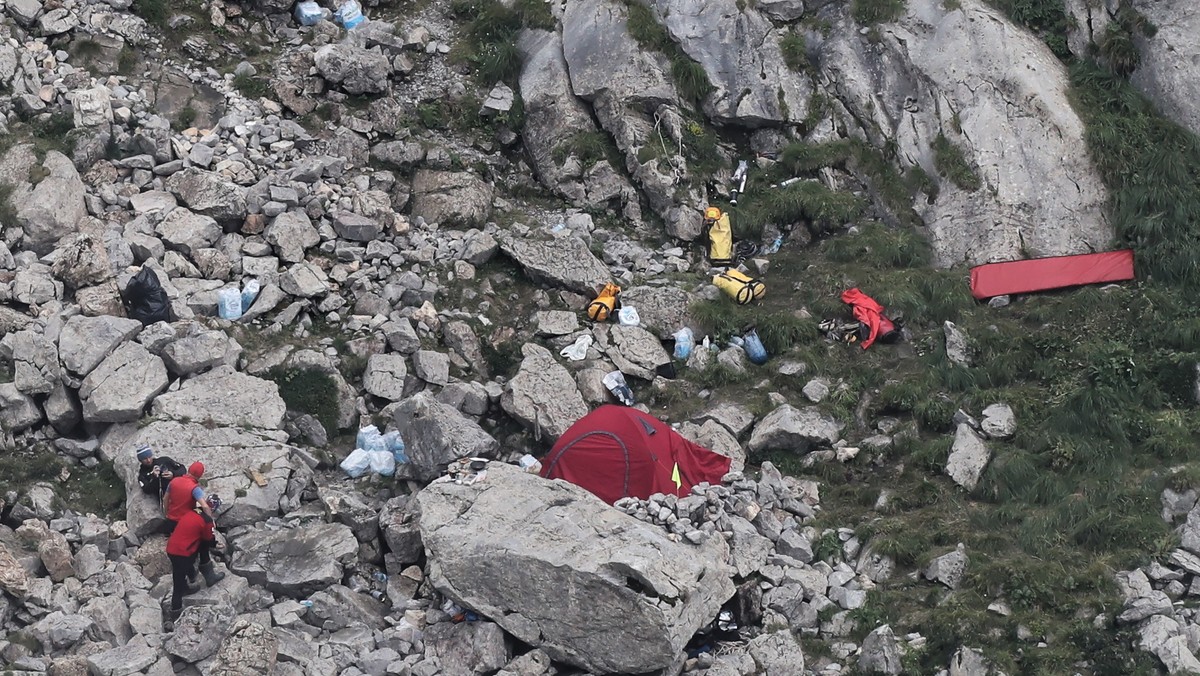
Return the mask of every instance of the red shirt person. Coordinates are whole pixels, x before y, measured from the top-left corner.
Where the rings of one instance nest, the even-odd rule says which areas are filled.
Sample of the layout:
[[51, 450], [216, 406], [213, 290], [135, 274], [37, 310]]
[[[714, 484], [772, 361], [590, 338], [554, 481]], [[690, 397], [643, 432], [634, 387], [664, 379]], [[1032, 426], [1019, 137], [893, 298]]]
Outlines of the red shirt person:
[[215, 544], [215, 537], [212, 520], [193, 509], [183, 513], [167, 541], [166, 550], [172, 566], [173, 588], [171, 607], [171, 616], [177, 616], [182, 609], [182, 597], [193, 590], [190, 582], [196, 578], [195, 564], [199, 561], [199, 571], [204, 576], [206, 584], [212, 586], [224, 578], [224, 573], [215, 572], [209, 551]]
[[177, 524], [185, 514], [194, 510], [198, 504], [210, 519], [216, 521], [212, 510], [207, 501], [204, 490], [198, 485], [198, 480], [203, 476], [205, 468], [202, 462], [193, 462], [188, 468], [187, 473], [172, 480], [168, 486], [166, 497], [166, 518], [173, 524]]

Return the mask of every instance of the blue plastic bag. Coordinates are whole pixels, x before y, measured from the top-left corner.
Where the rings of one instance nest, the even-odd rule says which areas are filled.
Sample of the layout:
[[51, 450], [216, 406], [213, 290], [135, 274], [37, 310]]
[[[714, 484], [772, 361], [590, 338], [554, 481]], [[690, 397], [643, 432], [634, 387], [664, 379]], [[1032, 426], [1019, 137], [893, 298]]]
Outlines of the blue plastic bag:
[[403, 439], [398, 431], [391, 431], [386, 433], [383, 437], [387, 450], [392, 453], [396, 463], [400, 464], [409, 462], [406, 453], [406, 448]]
[[338, 22], [347, 30], [351, 30], [363, 22], [365, 18], [362, 13], [359, 3], [355, 0], [349, 0], [336, 10], [334, 15]]
[[690, 328], [685, 327], [673, 334], [675, 342], [674, 351], [674, 358], [681, 360], [687, 360], [692, 352], [694, 345], [694, 334]]
[[242, 314], [242, 299], [241, 292], [235, 288], [223, 288], [218, 291], [218, 311], [220, 318], [228, 320], [236, 320], [240, 318]]
[[382, 434], [379, 431], [377, 427], [373, 425], [369, 425], [359, 430], [356, 441], [356, 447], [368, 452], [383, 451], [388, 450]]
[[763, 365], [768, 359], [768, 355], [756, 331], [752, 329], [744, 335], [742, 346], [748, 357], [751, 362], [757, 365]]
[[297, 3], [294, 14], [298, 23], [303, 26], [311, 26], [320, 22], [324, 17], [322, 10], [318, 3], [311, 0], [306, 0], [301, 2]]
[[340, 468], [344, 470], [350, 478], [357, 478], [362, 476], [371, 465], [371, 455], [367, 452], [360, 448], [356, 448], [339, 464]]

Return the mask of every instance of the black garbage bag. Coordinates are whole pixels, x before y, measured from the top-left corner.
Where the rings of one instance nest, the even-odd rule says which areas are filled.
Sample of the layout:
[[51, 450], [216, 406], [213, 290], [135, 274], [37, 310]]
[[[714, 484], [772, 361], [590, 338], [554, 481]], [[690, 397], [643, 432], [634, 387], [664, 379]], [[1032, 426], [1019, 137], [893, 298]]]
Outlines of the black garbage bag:
[[122, 294], [122, 300], [127, 316], [140, 322], [145, 326], [160, 321], [170, 321], [169, 312], [169, 300], [156, 275], [149, 267], [143, 267], [129, 282]]

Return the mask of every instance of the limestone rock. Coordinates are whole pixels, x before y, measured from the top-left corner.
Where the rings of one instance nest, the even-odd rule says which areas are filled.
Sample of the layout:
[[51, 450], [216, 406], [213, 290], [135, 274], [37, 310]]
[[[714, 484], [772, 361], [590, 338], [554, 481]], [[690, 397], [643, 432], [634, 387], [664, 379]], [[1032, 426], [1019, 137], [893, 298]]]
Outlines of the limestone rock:
[[883, 625], [871, 631], [863, 641], [862, 651], [857, 664], [860, 671], [871, 673], [897, 675], [902, 672], [901, 654], [896, 636], [889, 625]]
[[564, 288], [591, 298], [607, 283], [612, 279], [610, 271], [590, 250], [582, 240], [572, 237], [545, 241], [518, 238], [506, 238], [501, 243], [501, 251], [512, 258], [525, 269], [527, 275], [537, 281]]
[[731, 458], [730, 472], [739, 472], [744, 469], [746, 457], [745, 451], [737, 440], [728, 429], [714, 420], [709, 419], [700, 424], [688, 422], [680, 425], [678, 432], [689, 440], [722, 455]]
[[998, 439], [1004, 439], [1011, 438], [1015, 432], [1017, 425], [1013, 411], [1007, 404], [991, 404], [982, 411], [983, 420], [981, 424], [982, 430], [989, 438]]
[[984, 442], [969, 424], [961, 423], [957, 428], [952, 448], [946, 463], [945, 472], [959, 485], [969, 490], [974, 490], [985, 468], [991, 457], [991, 452]]
[[956, 550], [933, 559], [923, 572], [924, 577], [929, 580], [938, 582], [951, 589], [957, 589], [965, 573], [968, 560], [964, 547], [960, 544]]
[[246, 200], [245, 189], [224, 179], [218, 174], [192, 167], [182, 170], [170, 176], [165, 186], [188, 208], [195, 213], [212, 218], [220, 222], [241, 222], [246, 214]]
[[413, 202], [412, 213], [431, 222], [442, 224], [482, 225], [492, 211], [493, 187], [470, 172], [450, 172], [421, 169], [415, 175], [412, 188]]
[[113, 115], [111, 101], [111, 91], [103, 85], [96, 85], [90, 88], [76, 91], [72, 96], [72, 106], [74, 114], [74, 127], [94, 127], [113, 122]]
[[654, 380], [658, 367], [671, 363], [671, 358], [655, 335], [640, 327], [617, 325], [612, 327], [609, 335], [613, 343], [607, 354], [624, 374], [648, 380]]
[[504, 411], [540, 436], [552, 441], [561, 436], [571, 424], [588, 413], [588, 409], [570, 373], [556, 361], [549, 351], [538, 345], [528, 343], [522, 346], [523, 359], [517, 373], [505, 386], [500, 402]]
[[388, 89], [388, 79], [393, 68], [387, 57], [378, 51], [368, 50], [348, 44], [329, 44], [319, 48], [314, 57], [314, 61], [321, 76], [331, 83], [338, 85], [351, 95], [383, 93]]
[[99, 363], [84, 379], [79, 391], [85, 420], [89, 422], [123, 422], [137, 420], [149, 402], [167, 387], [168, 383], [166, 368], [160, 358], [151, 354], [141, 345], [133, 342], [126, 342], [119, 346]]
[[969, 346], [966, 337], [963, 333], [953, 322], [945, 321], [943, 328], [945, 339], [945, 345], [947, 358], [953, 363], [960, 366], [970, 366], [971, 363]]
[[250, 676], [274, 673], [278, 657], [278, 640], [266, 626], [240, 618], [234, 623], [230, 634], [221, 644], [217, 652], [216, 661], [207, 672], [213, 676]]
[[416, 480], [430, 480], [440, 475], [450, 461], [463, 457], [493, 457], [499, 451], [499, 443], [472, 420], [465, 417], [454, 408], [437, 401], [429, 393], [421, 392], [400, 403], [394, 410], [394, 420], [404, 439], [410, 461], [407, 466], [414, 470]]
[[[612, 509], [586, 491], [565, 482], [546, 482], [515, 467], [493, 463], [485, 480], [470, 486], [436, 482], [418, 493], [421, 535], [429, 554], [430, 581], [437, 589], [490, 617], [518, 639], [546, 651], [551, 657], [597, 673], [641, 673], [667, 667], [699, 627], [708, 622], [734, 590], [728, 571], [718, 563], [725, 556], [723, 539], [711, 538], [700, 549], [670, 541], [664, 532]], [[590, 598], [586, 605], [570, 601], [576, 598]]]
[[154, 400], [152, 411], [154, 415], [183, 421], [199, 421], [222, 425], [264, 429], [281, 429], [286, 407], [275, 382], [236, 372], [231, 366], [221, 365], [208, 372], [185, 380], [178, 390], [160, 395]]
[[1200, 17], [1195, 10], [1195, 5], [1185, 0], [1139, 0], [1132, 5], [1157, 29], [1153, 37], [1138, 36], [1137, 47], [1141, 57], [1139, 65], [1129, 80], [1155, 102], [1163, 113], [1193, 133], [1200, 134], [1200, 103], [1196, 95], [1195, 65], [1200, 58]]
[[342, 580], [343, 566], [357, 562], [358, 542], [350, 528], [342, 524], [314, 523], [277, 531], [254, 531], [239, 538], [230, 565], [230, 571], [247, 578], [252, 584], [262, 585], [273, 592], [294, 598], [304, 598]]
[[788, 630], [761, 635], [751, 640], [748, 646], [748, 651], [760, 673], [769, 676], [804, 673], [805, 663], [802, 649], [797, 639]]
[[155, 663], [159, 657], [159, 650], [144, 644], [132, 644], [132, 643], [87, 656], [87, 666], [89, 673], [98, 676], [122, 676], [138, 673]]
[[831, 445], [837, 440], [844, 425], [814, 407], [799, 409], [784, 403], [761, 420], [754, 428], [748, 446], [751, 453], [757, 453], [770, 450], [785, 450], [805, 454], [818, 445]]
[[163, 644], [163, 648], [172, 655], [188, 662], [197, 662], [211, 656], [216, 652], [225, 636], [229, 633], [235, 610], [227, 605], [191, 605], [186, 607], [175, 624], [175, 629]]
[[275, 217], [263, 234], [264, 238], [275, 248], [280, 260], [289, 263], [296, 263], [304, 260], [306, 249], [320, 243], [320, 238], [309, 217], [302, 211], [287, 211]]
[[403, 398], [404, 392], [404, 382], [407, 375], [407, 363], [404, 355], [394, 354], [374, 354], [369, 357], [363, 380], [364, 389], [371, 394], [392, 401], [397, 401]]
[[0, 422], [4, 429], [14, 432], [24, 430], [42, 421], [42, 413], [34, 399], [23, 393], [13, 383], [0, 383]]
[[492, 673], [509, 662], [510, 651], [506, 644], [504, 633], [498, 625], [491, 622], [447, 623], [443, 622], [429, 628], [424, 637], [427, 648], [426, 654], [436, 656], [444, 673], [460, 674], [468, 676]]
[[638, 286], [623, 290], [621, 296], [622, 304], [637, 308], [642, 326], [664, 340], [671, 339], [674, 333], [683, 327], [694, 325], [688, 309], [694, 300], [691, 294], [684, 290], [673, 286]]
[[[57, 151], [48, 151], [40, 166], [29, 145], [17, 145], [7, 153], [0, 164], [0, 180], [14, 187], [9, 199], [16, 208], [16, 222], [24, 232], [27, 246], [43, 253], [48, 252], [59, 239], [75, 230], [87, 214], [84, 202], [85, 187], [72, 161]], [[28, 179], [30, 172], [36, 166], [43, 177], [33, 186]]]

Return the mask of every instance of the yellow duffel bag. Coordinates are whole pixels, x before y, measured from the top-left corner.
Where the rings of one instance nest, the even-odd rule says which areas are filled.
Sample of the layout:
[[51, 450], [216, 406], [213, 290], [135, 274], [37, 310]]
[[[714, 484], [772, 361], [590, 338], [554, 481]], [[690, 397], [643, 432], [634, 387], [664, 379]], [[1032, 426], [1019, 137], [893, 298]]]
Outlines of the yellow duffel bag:
[[732, 268], [713, 277], [713, 284], [729, 295], [739, 304], [744, 305], [765, 295], [766, 288], [762, 282], [745, 274], [734, 268]]

